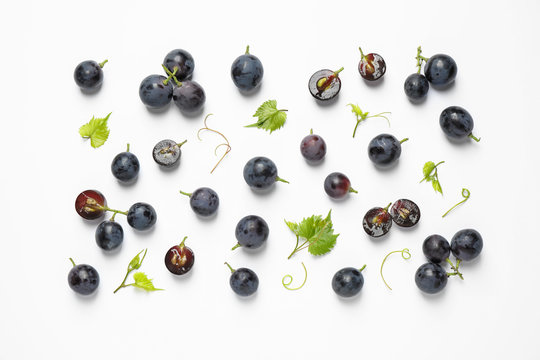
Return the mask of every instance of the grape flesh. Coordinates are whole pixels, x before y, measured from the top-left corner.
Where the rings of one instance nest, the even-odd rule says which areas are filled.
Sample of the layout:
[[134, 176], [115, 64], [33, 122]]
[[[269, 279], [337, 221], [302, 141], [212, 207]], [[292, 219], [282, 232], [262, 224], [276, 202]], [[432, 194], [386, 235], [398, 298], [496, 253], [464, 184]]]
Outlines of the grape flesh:
[[177, 107], [183, 112], [190, 114], [195, 113], [201, 111], [205, 103], [206, 97], [205, 93], [203, 89], [197, 82], [193, 81], [186, 80], [181, 83], [181, 86], [176, 87], [173, 91], [172, 98]]
[[424, 66], [424, 73], [428, 81], [434, 85], [442, 87], [446, 86], [453, 82], [457, 74], [457, 65], [453, 58], [447, 55], [443, 54], [438, 54], [431, 56]]
[[96, 291], [99, 285], [100, 280], [99, 275], [96, 269], [90, 265], [84, 264], [80, 264], [73, 267], [68, 274], [68, 283], [71, 289], [77, 293], [83, 295], [89, 295]]
[[92, 220], [100, 218], [104, 214], [106, 205], [107, 205], [105, 197], [102, 193], [96, 190], [85, 190], [78, 195], [75, 201], [75, 208], [77, 213], [83, 218], [88, 220]]
[[237, 240], [240, 245], [246, 248], [253, 249], [259, 248], [266, 242], [269, 235], [269, 229], [268, 225], [265, 220], [258, 216], [254, 215], [250, 215], [241, 219], [238, 223], [235, 230], [235, 235]]
[[182, 154], [181, 149], [178, 143], [173, 140], [166, 139], [157, 143], [153, 149], [152, 154], [154, 161], [158, 164], [165, 167], [172, 167], [176, 165], [180, 159]]
[[127, 218], [128, 224], [135, 229], [140, 230], [148, 230], [156, 223], [157, 219], [157, 215], [154, 208], [150, 204], [139, 202], [132, 205], [128, 211]]
[[314, 162], [318, 162], [322, 160], [325, 156], [327, 147], [325, 142], [323, 138], [318, 135], [311, 134], [303, 138], [300, 145], [300, 150], [302, 155], [307, 161]]
[[232, 290], [237, 294], [244, 297], [249, 296], [253, 294], [257, 291], [259, 283], [259, 279], [255, 272], [250, 269], [246, 268], [239, 268], [231, 274], [229, 283]]
[[411, 227], [415, 225], [419, 222], [421, 215], [420, 210], [417, 204], [412, 201], [408, 199], [400, 199], [395, 201], [390, 209], [390, 215], [395, 223], [399, 226], [404, 227]]
[[450, 252], [450, 245], [446, 239], [439, 235], [435, 234], [427, 237], [424, 241], [422, 247], [423, 252], [426, 257], [430, 262], [435, 263], [440, 263], [445, 261], [449, 258]]
[[413, 73], [406, 78], [404, 85], [404, 90], [407, 97], [412, 101], [416, 102], [421, 100], [425, 98], [428, 92], [429, 88], [429, 83], [425, 76], [417, 73]]
[[194, 60], [192, 56], [188, 51], [181, 49], [175, 49], [168, 53], [165, 57], [163, 61], [163, 65], [172, 73], [174, 73], [176, 67], [177, 69], [175, 75], [176, 79], [180, 81], [191, 78], [195, 67]]
[[361, 59], [358, 65], [358, 70], [361, 76], [366, 80], [371, 81], [375, 81], [381, 78], [385, 74], [386, 68], [386, 64], [382, 56], [378, 54], [374, 53], [370, 53]]
[[206, 217], [213, 215], [217, 210], [219, 206], [219, 198], [216, 192], [208, 187], [203, 187], [196, 190], [191, 194], [190, 199], [190, 205], [192, 209], [196, 214], [201, 216]]
[[337, 76], [334, 77], [330, 84], [325, 86], [325, 88], [321, 88], [318, 84], [320, 83], [321, 79], [326, 79], [334, 75], [334, 71], [328, 69], [324, 69], [318, 71], [313, 74], [309, 80], [308, 84], [308, 88], [312, 96], [316, 99], [320, 101], [328, 101], [333, 99], [339, 94], [341, 87], [341, 79]]
[[238, 89], [244, 92], [253, 92], [260, 84], [264, 74], [264, 70], [261, 61], [255, 56], [251, 54], [244, 54], [235, 59], [231, 67], [231, 77], [233, 82]]
[[111, 164], [111, 170], [114, 177], [119, 180], [123, 182], [129, 182], [134, 180], [138, 175], [140, 168], [140, 164], [138, 159], [133, 153], [129, 152], [122, 152], [115, 156]]
[[451, 241], [451, 250], [453, 254], [456, 258], [461, 260], [468, 261], [472, 260], [479, 256], [482, 250], [483, 246], [483, 240], [479, 232], [473, 229], [464, 229], [457, 232], [453, 237]]
[[351, 187], [351, 183], [348, 177], [342, 173], [338, 172], [330, 173], [326, 178], [324, 182], [324, 190], [331, 198], [336, 199], [341, 199], [345, 197], [350, 191]]
[[336, 272], [332, 280], [332, 288], [336, 294], [342, 297], [350, 297], [354, 296], [358, 294], [362, 288], [364, 283], [364, 279], [362, 273], [357, 269], [351, 267], [347, 267], [340, 270]]
[[168, 79], [161, 75], [150, 75], [141, 82], [139, 89], [139, 95], [141, 100], [148, 108], [155, 109], [163, 108], [171, 102], [173, 91], [173, 87], [170, 81], [168, 81], [165, 86], [164, 81]]
[[102, 84], [103, 80], [103, 71], [101, 67], [97, 62], [90, 60], [81, 62], [75, 69], [74, 74], [74, 79], [76, 83], [81, 89], [86, 90], [91, 90], [96, 89]]
[[370, 236], [375, 237], [379, 237], [385, 235], [389, 231], [392, 226], [392, 219], [387, 210], [380, 207], [376, 207], [369, 210], [365, 215], [363, 219], [363, 227], [366, 233]]
[[95, 234], [95, 239], [98, 246], [102, 249], [108, 251], [118, 248], [122, 244], [124, 235], [122, 226], [118, 223], [114, 221], [103, 221], [97, 226]]
[[429, 294], [434, 294], [439, 292], [444, 289], [447, 283], [448, 279], [447, 273], [440, 265], [432, 263], [425, 263], [419, 267], [415, 275], [415, 281], [418, 288], [422, 291]]
[[167, 252], [164, 260], [166, 268], [173, 274], [177, 275], [181, 275], [185, 274], [191, 270], [194, 264], [195, 258], [192, 249], [182, 244], [171, 247]]
[[400, 141], [393, 136], [389, 134], [380, 134], [371, 140], [368, 146], [368, 155], [370, 159], [375, 165], [382, 166], [386, 167], [391, 165], [396, 162], [399, 158], [401, 153], [401, 145]]
[[441, 128], [447, 137], [456, 140], [464, 140], [471, 134], [474, 126], [474, 122], [472, 117], [468, 111], [461, 107], [457, 106], [450, 106], [443, 110], [439, 119], [439, 123]]
[[277, 167], [273, 161], [265, 157], [256, 157], [249, 160], [246, 164], [243, 171], [243, 175], [246, 182], [251, 188], [256, 189], [266, 189], [276, 182], [277, 176]]

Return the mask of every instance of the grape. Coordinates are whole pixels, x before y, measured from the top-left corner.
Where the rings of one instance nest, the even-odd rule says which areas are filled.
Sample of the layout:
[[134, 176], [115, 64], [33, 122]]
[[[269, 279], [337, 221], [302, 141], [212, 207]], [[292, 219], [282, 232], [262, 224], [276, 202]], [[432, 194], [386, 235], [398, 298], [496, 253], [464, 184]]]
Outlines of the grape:
[[246, 268], [240, 268], [236, 270], [232, 269], [228, 263], [225, 263], [230, 269], [232, 273], [229, 280], [230, 286], [233, 291], [237, 294], [244, 297], [249, 296], [253, 294], [258, 290], [259, 280], [255, 272], [250, 269]]
[[471, 134], [474, 126], [474, 122], [472, 117], [468, 111], [461, 107], [457, 106], [450, 106], [443, 110], [439, 119], [439, 123], [446, 136], [454, 140], [462, 141], [468, 137], [470, 137], [477, 141], [480, 141]]
[[277, 167], [273, 161], [265, 157], [254, 157], [247, 162], [243, 171], [243, 175], [246, 182], [252, 189], [267, 189], [277, 181], [287, 182], [277, 176]]
[[335, 72], [331, 70], [327, 69], [320, 70], [314, 73], [309, 80], [308, 85], [309, 90], [312, 96], [316, 99], [320, 101], [328, 101], [333, 99], [339, 94], [341, 87], [341, 81], [338, 75], [342, 68]]
[[83, 295], [89, 295], [95, 292], [99, 285], [100, 280], [99, 275], [96, 269], [89, 265], [85, 264], [75, 265], [72, 259], [70, 259], [73, 264], [72, 268], [68, 274], [68, 283], [71, 289], [77, 293]]
[[424, 75], [418, 73], [414, 73], [409, 75], [405, 81], [404, 86], [404, 90], [408, 98], [412, 101], [417, 102], [425, 98], [428, 92], [429, 88], [429, 83]]
[[261, 247], [266, 242], [269, 235], [269, 228], [265, 220], [258, 216], [254, 215], [248, 215], [241, 219], [238, 223], [235, 230], [235, 235], [238, 242], [238, 245], [233, 248], [234, 249], [238, 246], [242, 246], [249, 249], [255, 249]]
[[112, 250], [118, 248], [122, 244], [124, 235], [122, 227], [120, 224], [114, 221], [102, 221], [98, 226], [95, 233], [95, 239], [98, 246], [102, 249], [107, 251]]
[[187, 237], [186, 236], [180, 245], [176, 245], [170, 248], [167, 252], [164, 260], [166, 268], [172, 273], [176, 275], [181, 275], [185, 274], [190, 271], [194, 264], [195, 259], [193, 251], [188, 247], [184, 245], [184, 243]]
[[[185, 50], [181, 49], [176, 49], [169, 52], [165, 57], [163, 61], [163, 65], [172, 73], [174, 73], [177, 80], [182, 81], [191, 78], [193, 72], [195, 67], [194, 60], [191, 54]], [[175, 74], [175, 68], [177, 69]]]
[[427, 80], [431, 83], [436, 86], [443, 87], [448, 85], [453, 82], [456, 76], [457, 72], [457, 65], [455, 61], [450, 56], [443, 54], [437, 54], [430, 57], [426, 63], [424, 67], [424, 73]]
[[390, 210], [390, 214], [393, 220], [398, 226], [405, 227], [411, 227], [415, 225], [419, 222], [421, 214], [418, 205], [412, 201], [407, 199], [400, 199], [395, 201]]
[[402, 141], [398, 141], [395, 137], [389, 134], [380, 134], [371, 140], [368, 146], [368, 155], [370, 159], [375, 165], [385, 167], [389, 166], [393, 164], [399, 159], [401, 152], [401, 143], [409, 139], [403, 139]]
[[209, 188], [205, 187], [201, 187], [194, 191], [190, 196], [190, 205], [192, 209], [196, 214], [201, 216], [206, 217], [213, 215], [217, 210], [219, 206], [219, 198], [216, 192]]
[[307, 161], [314, 162], [318, 162], [322, 160], [325, 156], [326, 152], [326, 144], [323, 138], [318, 135], [315, 135], [311, 133], [311, 134], [303, 138], [300, 145], [300, 150], [302, 155]]
[[231, 67], [231, 75], [233, 82], [238, 89], [244, 92], [252, 92], [259, 86], [263, 78], [264, 70], [261, 61], [255, 56], [249, 53], [249, 46], [247, 46], [246, 53], [236, 58]]
[[141, 82], [139, 89], [139, 95], [142, 102], [149, 108], [155, 109], [162, 108], [169, 104], [172, 98], [173, 90], [173, 86], [167, 78], [161, 75], [150, 75]]
[[172, 97], [174, 102], [181, 111], [189, 114], [193, 114], [197, 113], [202, 110], [205, 103], [206, 97], [205, 93], [203, 89], [197, 82], [193, 81], [186, 80], [182, 81], [180, 86], [176, 87], [173, 91]]
[[345, 297], [351, 297], [359, 293], [362, 288], [364, 283], [364, 279], [362, 274], [360, 270], [350, 267], [346, 267], [336, 272], [332, 280], [332, 287], [335, 293], [340, 296]]
[[83, 90], [91, 90], [98, 89], [101, 85], [103, 81], [103, 73], [102, 66], [108, 61], [106, 60], [101, 64], [91, 60], [86, 60], [77, 65], [74, 72], [74, 79], [77, 85]]
[[461, 260], [468, 261], [475, 259], [481, 252], [483, 247], [483, 240], [480, 234], [476, 230], [472, 229], [465, 229], [457, 232], [453, 237], [451, 241], [451, 250], [453, 254], [456, 258]]
[[78, 195], [75, 202], [75, 207], [76, 211], [79, 215], [85, 219], [92, 220], [100, 218], [104, 213], [107, 205], [106, 200], [103, 194], [96, 190], [85, 190]]
[[425, 263], [419, 267], [415, 275], [415, 280], [416, 284], [420, 290], [426, 293], [430, 294], [434, 294], [439, 292], [444, 289], [447, 283], [448, 279], [447, 273], [440, 265], [432, 263]]
[[375, 237], [379, 237], [385, 235], [389, 231], [392, 226], [392, 219], [388, 212], [388, 207], [384, 208], [379, 207], [375, 207], [369, 210], [365, 215], [363, 219], [363, 227], [366, 233], [370, 236]]
[[187, 140], [181, 143], [177, 143], [176, 141], [166, 139], [157, 143], [153, 149], [152, 154], [154, 161], [158, 164], [165, 167], [169, 168], [174, 166], [179, 163], [180, 158], [182, 153], [180, 148]]
[[444, 261], [449, 258], [450, 252], [450, 245], [447, 240], [443, 237], [439, 235], [435, 234], [429, 236], [424, 240], [422, 248], [424, 254], [429, 261], [433, 263], [440, 263]]
[[334, 172], [327, 176], [324, 182], [324, 190], [331, 198], [336, 199], [342, 199], [350, 192], [358, 193], [351, 186], [351, 182], [347, 176], [339, 172]]
[[129, 144], [127, 152], [122, 152], [115, 156], [111, 164], [111, 170], [114, 177], [123, 182], [129, 182], [134, 180], [138, 175], [140, 167], [140, 164], [138, 159], [133, 153], [129, 152]]
[[361, 59], [358, 65], [358, 70], [361, 76], [366, 80], [371, 81], [375, 81], [381, 78], [385, 74], [386, 68], [386, 64], [384, 60], [380, 55], [375, 53], [371, 53], [364, 55], [360, 47]]
[[150, 204], [139, 202], [132, 205], [128, 211], [127, 218], [129, 225], [135, 229], [140, 230], [146, 230], [152, 227], [156, 223], [157, 219], [157, 215], [154, 209]]

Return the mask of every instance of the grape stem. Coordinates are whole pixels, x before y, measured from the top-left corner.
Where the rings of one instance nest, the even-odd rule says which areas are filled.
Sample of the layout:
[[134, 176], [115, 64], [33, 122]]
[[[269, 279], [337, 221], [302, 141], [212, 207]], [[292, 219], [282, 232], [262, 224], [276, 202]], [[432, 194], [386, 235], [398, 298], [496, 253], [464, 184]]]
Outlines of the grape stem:
[[101, 68], [105, 67], [104, 66], [108, 61], [106, 58], [104, 61], [98, 64], [100, 67]]
[[180, 190], [179, 192], [184, 195], [190, 197], [191, 197], [193, 193], [187, 193]]
[[210, 128], [207, 125], [207, 118], [213, 114], [209, 114], [205, 117], [204, 122], [204, 127], [198, 130], [197, 135], [198, 138], [201, 142], [202, 140], [200, 137], [200, 132], [203, 130], [207, 130], [215, 133], [221, 136], [225, 139], [225, 143], [222, 143], [216, 146], [214, 150], [214, 153], [217, 157], [217, 149], [222, 146], [226, 146], [226, 150], [222, 156], [212, 169], [210, 173], [214, 173], [213, 172], [225, 157], [231, 150], [232, 149], [228, 140], [225, 135], [218, 131]]
[[164, 65], [162, 63], [162, 67], [168, 76], [169, 77], [162, 82], [164, 83], [162, 84], [167, 85], [170, 80], [173, 79], [177, 86], [181, 88], [182, 84], [175, 76], [178, 70], [178, 67], [174, 66], [174, 71], [172, 72]]
[[231, 267], [228, 263], [229, 262], [224, 262], [225, 265], [230, 269], [231, 273], [234, 273], [236, 270]]
[[322, 78], [318, 80], [317, 85], [319, 89], [318, 95], [319, 94], [320, 94], [327, 89], [338, 75], [340, 72], [344, 70], [344, 67], [342, 67], [336, 71], [331, 75], [326, 78]]
[[188, 237], [189, 236], [185, 236], [182, 241], [179, 245], [180, 248], [182, 248], [186, 245], [184, 245], [185, 243], [185, 241]]
[[[122, 288], [134, 285], [133, 283], [131, 284], [125, 284], [126, 281], [130, 273], [135, 270], [140, 268], [145, 257], [147, 253], [147, 249], [145, 249], [138, 253], [132, 261], [128, 265], [126, 274], [121, 284], [115, 289], [113, 293], [115, 293]], [[144, 251], [143, 257], [139, 261], [138, 258], [138, 256]], [[133, 261], [137, 259], [138, 261], [135, 263], [136, 262]]]
[[464, 280], [462, 273], [458, 270], [461, 263], [461, 260], [459, 259], [456, 260], [456, 264], [454, 267], [454, 265], [448, 257], [446, 260], [446, 262], [450, 264], [451, 268], [455, 271], [451, 273], [447, 273], [447, 275], [448, 277], [457, 275], [458, 276], [463, 280]]
[[471, 133], [471, 134], [468, 135], [468, 137], [469, 137], [476, 141], [477, 142], [478, 142], [482, 139], [480, 138], [478, 138]]
[[250, 54], [249, 51], [249, 45], [247, 45], [246, 48], [245, 55], [249, 55]]
[[69, 259], [73, 265], [74, 268], [76, 265], [73, 259], [71, 258], [69, 258]]
[[464, 199], [460, 202], [456, 204], [445, 213], [442, 216], [443, 218], [451, 211], [459, 205], [465, 202], [469, 199], [470, 195], [470, 191], [468, 189], [464, 188], [462, 190], [462, 196]]
[[288, 286], [293, 282], [293, 278], [291, 275], [287, 274], [282, 278], [282, 285], [288, 290], [289, 290], [293, 291], [301, 289], [305, 284], [307, 280], [308, 274], [307, 270], [303, 262], [301, 262], [301, 264], [303, 267], [305, 272], [305, 276], [304, 280], [300, 286], [295, 288], [292, 288]]
[[128, 214], [128, 212], [127, 211], [123, 211], [112, 209], [106, 206], [102, 206], [101, 209], [105, 211], [109, 211], [115, 213], [113, 214], [119, 213], [127, 216]]
[[384, 278], [383, 273], [383, 267], [385, 263], [385, 262], [390, 255], [394, 253], [401, 253], [403, 260], [407, 260], [411, 258], [411, 256], [410, 252], [408, 248], [404, 248], [403, 250], [391, 251], [393, 252], [388, 253], [381, 263], [380, 274], [383, 281], [388, 288], [388, 289], [392, 290], [392, 289], [388, 284]]
[[367, 58], [366, 57], [363, 52], [360, 46], [359, 49], [359, 50], [361, 54], [361, 59]]
[[418, 69], [417, 73], [419, 74], [421, 71], [421, 67], [423, 62], [426, 62], [430, 59], [423, 56], [421, 56], [422, 50], [421, 51], [421, 46], [418, 46], [417, 50], [417, 54], [416, 58], [417, 62], [416, 67], [417, 65]]
[[401, 140], [400, 143], [401, 144], [404, 142], [408, 141], [409, 139], [410, 138], [405, 138]]
[[[307, 240], [304, 242], [299, 246], [299, 237], [300, 236], [296, 235], [297, 239], [296, 245], [293, 251], [288, 257], [287, 259], [290, 259], [295, 253], [304, 249], [308, 247], [309, 247], [309, 240]], [[307, 247], [306, 245], [307, 243]]]
[[357, 122], [353, 132], [353, 138], [355, 137], [356, 131], [360, 123], [361, 122], [369, 118], [373, 118], [378, 117], [386, 119], [388, 123], [388, 124], [390, 128], [390, 123], [389, 119], [383, 114], [390, 114], [390, 112], [384, 112], [369, 116], [369, 112], [362, 112], [362, 111], [358, 106], [351, 103], [347, 104], [347, 105], [351, 106], [352, 110], [352, 111], [356, 116], [356, 118]]
[[239, 247], [243, 246], [238, 242], [235, 246], [231, 248], [232, 251], [238, 248]]
[[130, 150], [130, 145], [131, 144], [127, 143], [127, 148], [126, 152], [129, 152]]
[[281, 178], [278, 176], [276, 176], [276, 181], [278, 181], [289, 184], [289, 181], [286, 180]]

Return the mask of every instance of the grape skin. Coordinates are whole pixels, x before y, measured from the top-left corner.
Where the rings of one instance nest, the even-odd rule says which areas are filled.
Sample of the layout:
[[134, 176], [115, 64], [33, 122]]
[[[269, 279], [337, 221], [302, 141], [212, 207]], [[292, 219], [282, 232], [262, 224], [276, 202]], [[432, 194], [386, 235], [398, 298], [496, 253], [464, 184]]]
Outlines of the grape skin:
[[253, 294], [257, 291], [259, 283], [259, 279], [255, 272], [250, 269], [244, 268], [239, 268], [232, 273], [229, 280], [230, 286], [233, 291], [240, 296], [244, 297], [249, 296]]
[[434, 294], [439, 292], [443, 290], [447, 284], [448, 278], [446, 271], [439, 265], [432, 263], [425, 263], [419, 267], [415, 275], [415, 280], [416, 284], [420, 290], [426, 293], [430, 294]]
[[347, 267], [342, 269], [337, 272], [332, 279], [332, 288], [336, 294], [342, 297], [350, 297], [354, 296], [358, 294], [362, 288], [364, 283], [364, 279], [362, 273], [357, 269], [351, 267]]
[[130, 226], [138, 230], [148, 230], [156, 223], [157, 219], [157, 215], [154, 208], [150, 204], [139, 202], [132, 205], [128, 211], [127, 220]]
[[254, 215], [248, 215], [241, 219], [238, 223], [235, 230], [235, 236], [239, 244], [243, 247], [251, 249], [255, 249], [260, 247], [266, 242], [269, 235], [269, 229], [268, 225], [265, 220], [258, 216]]
[[202, 187], [194, 191], [190, 197], [190, 205], [193, 211], [197, 214], [201, 216], [206, 217], [213, 215], [217, 210], [219, 206], [219, 198], [216, 192], [211, 189], [206, 187]]

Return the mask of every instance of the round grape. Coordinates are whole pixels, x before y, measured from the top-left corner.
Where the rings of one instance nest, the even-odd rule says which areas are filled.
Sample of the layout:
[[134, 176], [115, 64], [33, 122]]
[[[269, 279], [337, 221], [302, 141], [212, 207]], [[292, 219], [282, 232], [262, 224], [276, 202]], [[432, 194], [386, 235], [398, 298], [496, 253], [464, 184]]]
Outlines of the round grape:
[[273, 161], [265, 157], [254, 157], [247, 162], [243, 171], [243, 175], [246, 182], [251, 188], [260, 190], [267, 189], [277, 181], [287, 182], [277, 176], [277, 167]]
[[342, 173], [338, 172], [334, 172], [327, 176], [324, 182], [324, 190], [331, 198], [336, 199], [342, 199], [350, 192], [358, 193], [351, 187], [351, 183], [348, 177]]
[[323, 138], [318, 135], [315, 135], [311, 133], [311, 134], [303, 138], [300, 145], [300, 150], [302, 155], [307, 161], [312, 162], [318, 162], [322, 160], [325, 156], [327, 147], [325, 142]]
[[336, 272], [332, 279], [332, 288], [336, 294], [342, 297], [350, 297], [354, 296], [358, 294], [362, 288], [364, 283], [364, 279], [362, 274], [360, 270], [350, 267], [346, 267]]
[[114, 221], [103, 221], [97, 226], [95, 234], [95, 239], [98, 246], [102, 249], [108, 251], [118, 248], [122, 244], [124, 235], [122, 226], [118, 223]]
[[320, 101], [328, 101], [334, 99], [339, 94], [341, 87], [341, 80], [338, 75], [341, 70], [335, 72], [331, 70], [327, 69], [323, 69], [316, 72], [310, 77], [308, 84], [308, 88], [312, 96], [316, 99]]
[[469, 112], [463, 108], [458, 106], [450, 106], [443, 110], [439, 119], [439, 123], [446, 136], [454, 140], [462, 141], [470, 137], [478, 141], [472, 134], [474, 123], [473, 119]]
[[134, 180], [138, 175], [140, 168], [140, 164], [138, 158], [132, 153], [128, 151], [119, 153], [120, 154], [116, 155], [111, 164], [111, 171], [114, 177], [120, 181], [125, 182], [129, 182]]
[[191, 78], [195, 66], [193, 57], [188, 51], [181, 49], [176, 49], [169, 52], [165, 57], [163, 61], [163, 64], [172, 74], [173, 72], [177, 80], [182, 81]]
[[168, 270], [173, 274], [177, 275], [181, 275], [185, 274], [191, 270], [194, 264], [195, 258], [192, 249], [184, 245], [186, 237], [180, 245], [176, 245], [170, 248], [167, 252], [164, 259], [165, 265]]
[[439, 292], [444, 289], [447, 283], [448, 279], [447, 273], [440, 265], [432, 263], [425, 263], [419, 267], [415, 275], [415, 280], [416, 284], [420, 290], [426, 293], [430, 294], [434, 294]]
[[148, 108], [155, 109], [163, 108], [171, 102], [173, 91], [173, 87], [170, 81], [165, 77], [161, 75], [150, 75], [141, 82], [139, 89], [139, 95], [141, 100]]
[[101, 64], [91, 60], [86, 60], [77, 65], [74, 72], [74, 79], [76, 83], [81, 89], [86, 90], [92, 90], [96, 89], [100, 87], [103, 81], [103, 72], [102, 68], [107, 61], [106, 60]]
[[99, 275], [96, 269], [90, 265], [84, 264], [75, 265], [75, 263], [70, 259], [74, 265], [68, 274], [68, 283], [71, 289], [77, 293], [83, 295], [89, 295], [95, 292], [99, 285], [100, 280]]
[[450, 252], [450, 245], [446, 239], [439, 235], [435, 234], [429, 236], [424, 240], [422, 248], [424, 254], [429, 261], [433, 263], [440, 263], [445, 261], [449, 258]]
[[219, 198], [216, 192], [210, 188], [205, 187], [201, 187], [194, 191], [190, 196], [190, 205], [192, 209], [196, 214], [201, 216], [206, 217], [213, 215], [217, 210], [219, 206]]
[[180, 86], [176, 87], [173, 91], [172, 97], [174, 102], [181, 111], [190, 114], [194, 114], [200, 112], [203, 108], [205, 103], [206, 97], [205, 93], [203, 89], [197, 82], [193, 81], [186, 80], [182, 81]]
[[404, 85], [404, 91], [408, 98], [412, 101], [417, 102], [425, 98], [428, 92], [429, 88], [429, 83], [425, 76], [417, 73], [413, 73], [406, 78]]
[[127, 218], [128, 224], [132, 227], [137, 230], [145, 230], [149, 229], [156, 223], [157, 219], [157, 215], [154, 208], [150, 204], [139, 202], [132, 205], [128, 211]]
[[479, 256], [483, 248], [483, 240], [479, 232], [473, 229], [464, 229], [457, 232], [453, 237], [451, 241], [451, 249], [452, 253], [456, 258], [461, 260], [468, 261], [472, 260]]
[[264, 70], [261, 62], [259, 58], [249, 53], [249, 45], [246, 49], [246, 53], [236, 58], [232, 64], [231, 69], [231, 77], [233, 82], [238, 89], [244, 92], [252, 92], [261, 84], [264, 73]]
[[370, 159], [374, 164], [378, 166], [387, 167], [395, 163], [399, 159], [401, 152], [401, 143], [409, 139], [405, 139], [400, 141], [393, 136], [389, 134], [380, 134], [371, 140], [368, 146], [368, 155]]
[[241, 246], [250, 249], [255, 249], [261, 247], [266, 242], [269, 235], [269, 227], [265, 220], [258, 216], [254, 215], [248, 215], [241, 219], [238, 223], [235, 230], [235, 236], [238, 242], [237, 246]]
[[375, 207], [367, 211], [363, 219], [363, 227], [366, 233], [370, 236], [375, 237], [379, 237], [385, 235], [389, 231], [392, 226], [392, 219], [388, 212], [388, 208]]
[[436, 86], [443, 87], [448, 85], [453, 82], [457, 74], [457, 65], [453, 58], [447, 55], [443, 54], [437, 54], [430, 57], [426, 63], [424, 67], [424, 73], [427, 80], [431, 83]]

